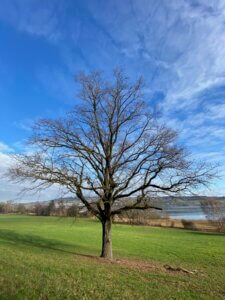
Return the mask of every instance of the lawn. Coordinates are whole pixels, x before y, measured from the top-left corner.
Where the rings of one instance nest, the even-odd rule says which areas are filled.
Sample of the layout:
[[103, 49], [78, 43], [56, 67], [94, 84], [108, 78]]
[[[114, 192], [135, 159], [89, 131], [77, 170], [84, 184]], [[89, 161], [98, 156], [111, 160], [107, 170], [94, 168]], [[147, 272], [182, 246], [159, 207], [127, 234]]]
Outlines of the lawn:
[[[225, 299], [225, 235], [205, 233], [185, 230], [122, 225], [113, 225], [113, 249], [115, 262], [110, 263], [94, 257], [100, 255], [101, 241], [101, 225], [95, 220], [48, 217], [0, 215], [0, 299]], [[165, 264], [175, 268], [181, 267], [194, 272], [194, 274], [187, 274], [183, 272], [169, 271], [164, 268]]]

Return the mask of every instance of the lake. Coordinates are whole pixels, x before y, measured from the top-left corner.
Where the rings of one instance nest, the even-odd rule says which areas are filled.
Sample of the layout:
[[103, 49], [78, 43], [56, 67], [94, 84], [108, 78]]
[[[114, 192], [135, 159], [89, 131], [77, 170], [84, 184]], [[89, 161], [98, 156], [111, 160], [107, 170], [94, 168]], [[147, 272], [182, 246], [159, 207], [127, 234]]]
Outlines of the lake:
[[186, 206], [188, 207], [182, 206], [183, 207], [178, 206], [180, 207], [173, 207], [165, 209], [165, 211], [164, 211], [170, 218], [179, 219], [186, 219], [201, 220], [205, 220], [206, 218], [206, 216], [202, 210], [200, 206]]

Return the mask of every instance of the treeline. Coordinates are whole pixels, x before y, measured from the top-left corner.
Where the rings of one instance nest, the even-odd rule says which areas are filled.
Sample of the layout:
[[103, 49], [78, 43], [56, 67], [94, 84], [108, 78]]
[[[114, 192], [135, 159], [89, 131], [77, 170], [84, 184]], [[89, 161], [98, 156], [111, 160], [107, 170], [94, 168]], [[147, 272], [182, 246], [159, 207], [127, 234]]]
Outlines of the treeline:
[[125, 211], [120, 214], [115, 216], [113, 221], [115, 222], [124, 223], [135, 225], [148, 225], [149, 220], [156, 219], [160, 219], [163, 217], [167, 217], [161, 213], [161, 214], [155, 211], [153, 211], [149, 209], [145, 210], [131, 210]]
[[63, 199], [59, 200], [56, 200], [58, 201], [53, 200], [47, 203], [39, 202], [37, 202], [33, 204], [25, 204], [19, 203], [21, 204], [14, 203], [10, 201], [0, 203], [0, 213], [3, 214], [13, 213], [18, 214], [25, 214], [41, 216], [66, 216], [70, 217], [85, 216], [89, 216], [88, 212], [86, 210], [84, 211], [76, 204], [70, 204], [66, 203]]
[[14, 213], [25, 213], [26, 209], [25, 205], [23, 204], [16, 204], [10, 201], [6, 201], [8, 202], [0, 202], [0, 212], [1, 214]]
[[35, 203], [33, 213], [38, 216], [62, 216], [75, 217], [79, 216], [80, 212], [79, 206], [78, 205], [74, 203], [74, 204], [67, 205], [63, 199], [57, 201], [53, 200], [51, 201], [47, 204], [39, 203], [40, 202]]
[[[40, 216], [54, 216], [77, 217], [92, 217], [91, 213], [85, 209], [84, 209], [75, 203], [69, 203], [63, 199], [56, 200], [52, 200], [48, 203], [40, 202], [25, 204], [19, 203], [21, 204], [14, 203], [10, 201], [6, 202], [0, 202], [0, 214], [6, 214], [11, 213], [20, 214], [24, 214]], [[162, 217], [162, 215], [155, 211], [147, 210], [140, 211], [136, 210], [132, 210], [128, 211], [125, 211], [119, 215], [116, 215], [113, 221], [117, 222], [133, 224], [139, 225], [137, 224], [147, 224], [148, 219], [158, 219]]]

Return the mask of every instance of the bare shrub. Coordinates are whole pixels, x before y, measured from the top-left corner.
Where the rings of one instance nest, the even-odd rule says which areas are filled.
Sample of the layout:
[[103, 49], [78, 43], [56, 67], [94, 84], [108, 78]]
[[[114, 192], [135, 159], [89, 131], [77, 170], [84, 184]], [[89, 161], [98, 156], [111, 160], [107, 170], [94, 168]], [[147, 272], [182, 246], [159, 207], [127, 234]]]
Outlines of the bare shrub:
[[219, 232], [225, 232], [225, 203], [221, 203], [223, 202], [219, 200], [216, 198], [212, 197], [210, 198], [206, 198], [202, 200], [201, 201], [201, 207], [206, 216], [207, 219], [216, 226]]

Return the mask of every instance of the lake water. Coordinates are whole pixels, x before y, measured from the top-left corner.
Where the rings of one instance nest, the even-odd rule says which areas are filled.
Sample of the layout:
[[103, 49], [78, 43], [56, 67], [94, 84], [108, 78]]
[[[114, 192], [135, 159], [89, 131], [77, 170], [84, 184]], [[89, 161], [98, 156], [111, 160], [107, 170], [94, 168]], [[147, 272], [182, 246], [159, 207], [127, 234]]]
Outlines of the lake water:
[[170, 218], [179, 219], [205, 220], [206, 218], [206, 217], [201, 208], [202, 207], [196, 206], [192, 206], [194, 207], [172, 207], [168, 209], [165, 210], [166, 213]]

